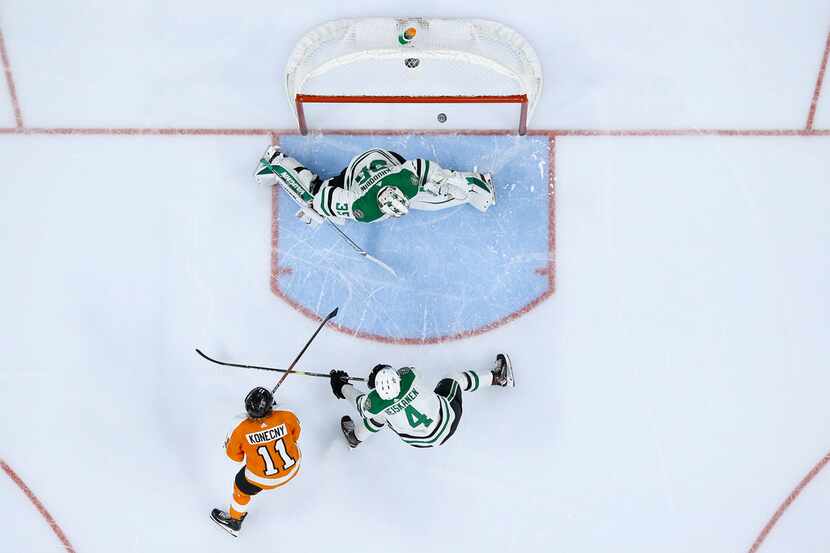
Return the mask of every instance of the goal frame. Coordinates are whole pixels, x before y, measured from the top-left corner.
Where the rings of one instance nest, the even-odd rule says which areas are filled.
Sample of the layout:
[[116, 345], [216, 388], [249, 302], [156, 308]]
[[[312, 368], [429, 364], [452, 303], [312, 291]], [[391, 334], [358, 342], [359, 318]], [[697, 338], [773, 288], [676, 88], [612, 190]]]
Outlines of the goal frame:
[[519, 104], [520, 108], [518, 127], [518, 134], [523, 136], [527, 133], [528, 99], [527, 94], [467, 96], [458, 95], [448, 96], [391, 96], [363, 95], [332, 95], [296, 94], [295, 99], [296, 113], [300, 135], [308, 135], [308, 128], [305, 115], [304, 104], [309, 103], [356, 104]]

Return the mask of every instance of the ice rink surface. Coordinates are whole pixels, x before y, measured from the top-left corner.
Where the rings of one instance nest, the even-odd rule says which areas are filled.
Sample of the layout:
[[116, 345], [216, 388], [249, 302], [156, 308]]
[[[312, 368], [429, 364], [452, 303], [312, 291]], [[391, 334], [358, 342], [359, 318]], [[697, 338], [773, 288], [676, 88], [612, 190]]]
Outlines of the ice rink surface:
[[298, 207], [287, 198], [276, 202], [274, 292], [305, 310], [323, 314], [326, 305], [339, 305], [344, 309], [337, 322], [344, 332], [394, 343], [429, 343], [485, 331], [525, 313], [553, 291], [553, 259], [549, 244], [553, 231], [553, 193], [550, 166], [553, 153], [549, 137], [483, 136], [477, 135], [355, 136], [341, 134], [321, 137], [285, 136], [279, 138], [281, 148], [327, 178], [339, 174], [353, 157], [375, 146], [392, 150], [407, 159], [429, 159], [447, 168], [495, 173], [499, 178], [496, 204], [483, 214], [468, 205], [433, 212], [413, 211], [410, 216], [381, 225], [348, 225], [348, 235], [394, 268], [397, 278], [354, 253], [327, 224], [313, 231], [293, 217]]
[[[492, 18], [518, 29], [538, 51], [545, 71], [545, 91], [527, 137], [377, 137], [393, 145], [452, 163], [493, 165], [499, 203], [484, 216], [469, 207], [348, 231], [399, 266], [402, 279], [360, 303], [338, 281], [368, 298], [366, 279], [379, 278], [341, 243], [297, 224], [287, 197], [253, 185], [251, 174], [259, 154], [274, 139], [312, 157], [327, 176], [370, 140], [365, 135], [298, 138], [280, 80], [285, 59], [302, 32], [326, 20], [349, 16], [413, 14], [410, 4], [372, 1], [346, 6], [311, 0], [289, 11], [272, 3], [68, 3], [8, 1], [0, 5], [4, 71], [0, 91], [0, 422], [0, 505], [12, 528], [0, 537], [1, 552], [108, 552], [272, 550], [395, 552], [438, 551], [822, 552], [830, 549], [830, 459], [829, 360], [830, 100], [819, 84], [830, 31], [830, 4], [813, 0], [774, 5], [743, 2], [534, 3], [482, 1], [471, 11], [430, 1], [418, 4], [418, 15]], [[236, 466], [224, 457], [222, 443], [250, 387], [273, 384], [269, 374], [210, 366], [192, 352], [196, 346], [222, 359], [280, 366], [289, 363], [316, 325], [309, 311], [323, 313], [341, 303], [343, 331], [324, 330], [299, 364], [308, 371], [342, 368], [362, 377], [375, 362], [416, 366], [427, 379], [488, 365], [499, 350], [511, 352], [519, 386], [464, 395], [464, 417], [456, 435], [442, 449], [413, 450], [386, 431], [352, 452], [346, 448], [336, 423], [350, 406], [335, 401], [325, 380], [290, 376], [279, 399], [303, 424], [301, 473], [288, 487], [255, 497], [242, 537], [235, 541], [209, 522], [210, 507], [227, 507]], [[516, 254], [555, 270], [555, 290], [535, 263], [493, 276], [497, 258]], [[555, 187], [542, 196], [526, 182], [543, 161]], [[444, 312], [425, 333], [410, 315], [428, 304]], [[538, 304], [490, 330], [467, 334], [538, 298]], [[426, 221], [419, 250], [394, 239]], [[492, 250], [475, 251], [478, 232], [489, 232]], [[434, 239], [443, 251], [438, 261], [424, 253]], [[498, 162], [516, 159], [515, 175]]]

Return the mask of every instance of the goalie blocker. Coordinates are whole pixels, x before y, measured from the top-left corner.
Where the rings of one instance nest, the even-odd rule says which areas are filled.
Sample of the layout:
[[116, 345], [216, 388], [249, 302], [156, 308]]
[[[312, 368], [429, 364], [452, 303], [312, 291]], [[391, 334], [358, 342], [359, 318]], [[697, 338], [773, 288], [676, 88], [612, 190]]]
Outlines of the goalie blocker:
[[348, 219], [369, 223], [405, 215], [410, 209], [425, 210], [439, 210], [467, 203], [484, 213], [496, 201], [491, 176], [487, 173], [453, 171], [443, 168], [434, 161], [420, 159], [406, 160], [397, 153], [377, 148], [366, 151], [354, 157], [338, 176], [323, 181], [296, 159], [286, 156], [275, 146], [270, 146], [262, 156], [254, 174], [257, 183], [270, 186], [279, 184], [300, 207], [297, 216], [307, 224], [319, 225], [327, 218], [341, 225]]

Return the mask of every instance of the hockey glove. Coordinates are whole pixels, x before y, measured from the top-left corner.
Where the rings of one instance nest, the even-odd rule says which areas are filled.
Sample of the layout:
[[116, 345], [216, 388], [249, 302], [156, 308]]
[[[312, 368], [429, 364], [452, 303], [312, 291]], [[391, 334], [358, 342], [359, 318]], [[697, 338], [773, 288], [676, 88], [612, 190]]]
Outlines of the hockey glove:
[[399, 188], [392, 186], [383, 186], [379, 192], [377, 198], [380, 211], [393, 217], [400, 217], [408, 213], [409, 201]]
[[348, 380], [349, 376], [347, 372], [340, 370], [332, 370], [330, 373], [330, 382], [333, 394], [340, 399], [345, 399], [342, 389], [344, 385], [348, 384]]

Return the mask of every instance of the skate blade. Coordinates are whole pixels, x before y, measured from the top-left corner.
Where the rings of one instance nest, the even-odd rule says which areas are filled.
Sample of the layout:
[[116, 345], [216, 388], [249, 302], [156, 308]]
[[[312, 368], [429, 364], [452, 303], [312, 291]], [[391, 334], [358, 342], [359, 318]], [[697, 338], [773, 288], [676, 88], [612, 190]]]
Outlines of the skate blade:
[[219, 527], [224, 530], [228, 533], [235, 538], [239, 538], [238, 533], [229, 528], [221, 523], [211, 516], [211, 520]]
[[507, 364], [507, 370], [506, 372], [508, 376], [508, 383], [506, 387], [515, 388], [515, 377], [514, 372], [512, 366], [512, 362], [510, 358], [507, 354], [503, 353], [503, 355]]

